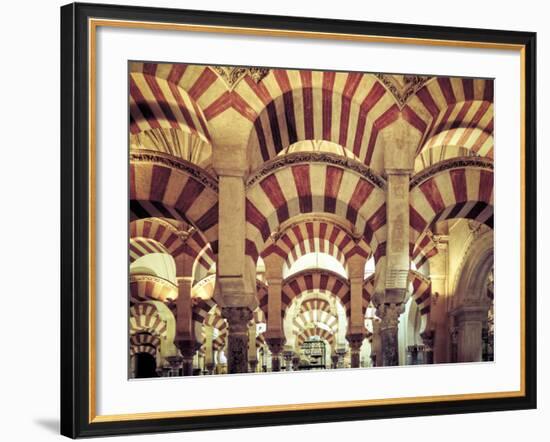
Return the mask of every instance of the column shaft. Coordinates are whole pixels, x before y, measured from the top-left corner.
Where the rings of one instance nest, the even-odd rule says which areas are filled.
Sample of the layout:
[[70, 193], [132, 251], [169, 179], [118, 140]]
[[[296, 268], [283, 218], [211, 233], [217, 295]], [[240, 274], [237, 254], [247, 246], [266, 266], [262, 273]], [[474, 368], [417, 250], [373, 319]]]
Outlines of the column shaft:
[[229, 373], [244, 373], [248, 372], [248, 323], [252, 318], [252, 311], [247, 307], [222, 307], [222, 316], [228, 321], [228, 350], [227, 361]]

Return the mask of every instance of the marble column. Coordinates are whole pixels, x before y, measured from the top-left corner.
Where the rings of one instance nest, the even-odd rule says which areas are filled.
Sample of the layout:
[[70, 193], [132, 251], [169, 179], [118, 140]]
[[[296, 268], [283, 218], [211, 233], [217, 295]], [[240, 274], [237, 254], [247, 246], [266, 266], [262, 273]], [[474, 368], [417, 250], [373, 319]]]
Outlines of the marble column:
[[457, 358], [457, 362], [480, 362], [482, 359], [482, 348], [483, 340], [482, 335], [484, 324], [487, 320], [487, 314], [488, 308], [480, 306], [464, 306], [452, 312], [458, 327]]
[[271, 364], [273, 372], [277, 372], [281, 370], [280, 357], [285, 343], [285, 339], [281, 337], [271, 337], [265, 339], [269, 347], [271, 354]]
[[351, 366], [353, 368], [360, 368], [360, 353], [363, 342], [365, 335], [361, 333], [354, 333], [356, 334], [351, 334], [346, 337], [350, 346]]
[[380, 324], [381, 352], [382, 366], [395, 366], [399, 365], [398, 354], [398, 331], [399, 315], [403, 312], [403, 308], [401, 304], [383, 304], [377, 308], [377, 316], [381, 319]]
[[247, 307], [222, 307], [222, 316], [228, 321], [228, 332], [227, 357], [228, 373], [248, 373], [248, 324], [253, 316], [251, 309]]

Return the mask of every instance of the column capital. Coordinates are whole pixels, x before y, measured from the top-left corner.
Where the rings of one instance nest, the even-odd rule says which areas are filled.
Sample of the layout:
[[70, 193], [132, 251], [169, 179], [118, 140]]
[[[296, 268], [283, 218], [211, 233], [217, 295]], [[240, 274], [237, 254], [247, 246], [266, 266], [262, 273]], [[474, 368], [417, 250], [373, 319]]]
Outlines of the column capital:
[[223, 317], [227, 320], [229, 327], [232, 331], [244, 331], [248, 332], [248, 325], [249, 321], [253, 318], [253, 314], [252, 310], [248, 307], [241, 306], [239, 307], [222, 307], [221, 312]]
[[277, 336], [273, 336], [271, 337], [266, 337], [266, 342], [272, 354], [277, 354], [277, 355], [281, 353], [284, 347], [286, 341], [284, 337]]
[[196, 351], [201, 345], [193, 339], [189, 339], [185, 337], [176, 337], [175, 342], [176, 345], [180, 351], [184, 359], [193, 358]]
[[376, 311], [377, 316], [381, 319], [380, 324], [380, 330], [391, 328], [397, 328], [399, 321], [399, 317], [404, 310], [403, 304], [396, 304], [392, 303], [390, 304], [383, 304], [378, 307]]
[[365, 337], [365, 333], [353, 333], [347, 335], [346, 338], [349, 344], [352, 351], [356, 351], [360, 349], [363, 343]]

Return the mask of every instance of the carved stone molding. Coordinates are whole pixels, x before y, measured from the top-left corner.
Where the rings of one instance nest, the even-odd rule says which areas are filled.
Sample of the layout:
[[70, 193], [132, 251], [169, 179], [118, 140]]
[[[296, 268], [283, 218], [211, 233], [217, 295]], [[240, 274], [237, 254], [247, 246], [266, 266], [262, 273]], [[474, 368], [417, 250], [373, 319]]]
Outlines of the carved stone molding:
[[430, 80], [435, 77], [420, 75], [413, 75], [407, 74], [403, 75], [393, 74], [385, 74], [379, 73], [374, 74], [392, 95], [401, 109], [413, 95], [417, 92]]
[[494, 169], [493, 159], [481, 157], [456, 157], [438, 163], [422, 171], [411, 178], [409, 185], [409, 189], [411, 190], [435, 175], [441, 172], [455, 168], [468, 167], [476, 167], [490, 170]]
[[390, 328], [398, 328], [399, 318], [404, 309], [403, 304], [381, 304], [377, 309], [376, 313], [380, 320], [380, 331]]
[[260, 181], [264, 177], [277, 170], [286, 166], [293, 165], [299, 163], [323, 163], [343, 167], [341, 168], [352, 170], [366, 179], [372, 184], [381, 189], [385, 189], [386, 185], [386, 181], [381, 177], [375, 173], [372, 169], [353, 159], [326, 152], [298, 152], [275, 158], [267, 162], [258, 170], [251, 175], [247, 181], [246, 186], [249, 187]]
[[162, 164], [174, 169], [180, 170], [188, 174], [205, 186], [218, 193], [218, 184], [217, 179], [195, 165], [187, 161], [160, 152], [139, 150], [132, 150], [130, 153], [130, 163], [153, 163]]
[[258, 84], [263, 78], [269, 74], [270, 70], [269, 68], [255, 67], [243, 67], [221, 66], [212, 66], [212, 68], [218, 75], [226, 83], [230, 90], [233, 90], [238, 84], [238, 83], [248, 75]]

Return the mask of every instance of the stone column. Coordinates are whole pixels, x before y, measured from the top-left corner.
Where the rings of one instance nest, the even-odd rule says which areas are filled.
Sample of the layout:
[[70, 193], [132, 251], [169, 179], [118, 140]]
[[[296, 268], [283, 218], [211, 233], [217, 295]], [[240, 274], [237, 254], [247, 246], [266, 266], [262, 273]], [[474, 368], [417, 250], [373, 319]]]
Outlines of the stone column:
[[457, 326], [453, 326], [449, 329], [450, 341], [450, 362], [454, 363], [458, 362], [458, 328]]
[[205, 336], [205, 368], [209, 374], [213, 374], [215, 366], [215, 362], [213, 346], [213, 326], [204, 326]]
[[337, 368], [345, 368], [344, 360], [345, 354], [346, 356], [347, 351], [345, 347], [341, 347], [336, 350], [336, 353], [338, 357], [337, 364]]
[[178, 339], [176, 343], [181, 353], [182, 357], [182, 376], [193, 376], [193, 361], [196, 349], [196, 344], [194, 340]]
[[178, 356], [172, 356], [166, 358], [169, 365], [169, 372], [168, 376], [172, 377], [176, 377], [180, 375], [180, 371], [182, 367], [182, 364], [183, 358]]
[[271, 359], [272, 372], [276, 372], [280, 371], [281, 367], [280, 360], [281, 353], [284, 347], [285, 339], [281, 337], [270, 337], [265, 339], [269, 347], [271, 354], [272, 361]]
[[348, 330], [348, 335], [365, 335], [365, 325], [364, 327], [365, 317], [363, 307], [363, 292], [366, 257], [363, 256], [356, 253], [348, 259], [348, 271], [350, 286], [350, 314]]
[[[192, 312], [191, 291], [192, 277], [186, 276], [181, 276], [177, 278], [178, 286], [178, 297], [176, 301], [176, 330], [175, 345], [179, 348], [182, 355], [182, 372], [183, 376], [191, 376], [193, 373], [193, 358], [196, 350], [196, 346], [192, 324]], [[178, 272], [187, 271], [189, 266], [187, 255], [181, 254], [176, 261], [176, 268]]]
[[402, 304], [383, 304], [377, 308], [377, 316], [381, 319], [380, 326], [381, 350], [382, 366], [395, 366], [399, 365], [398, 354], [398, 329], [399, 317], [403, 310]]
[[337, 369], [338, 367], [339, 356], [336, 352], [336, 350], [334, 350], [334, 351], [331, 355], [332, 370], [333, 369]]
[[228, 329], [227, 348], [228, 352], [227, 357], [228, 373], [248, 373], [248, 324], [253, 316], [251, 309], [247, 307], [222, 307], [222, 316], [228, 321]]
[[356, 334], [351, 334], [346, 337], [350, 345], [351, 365], [352, 368], [356, 368], [360, 367], [360, 353], [363, 342], [365, 335], [361, 333], [354, 333]]
[[464, 306], [452, 312], [458, 327], [457, 358], [457, 362], [480, 362], [482, 359], [482, 334], [484, 322], [487, 320], [487, 307], [477, 306]]
[[248, 361], [251, 372], [255, 372], [258, 364], [256, 345], [256, 324], [253, 320], [248, 326]]
[[448, 285], [447, 276], [449, 272], [448, 245], [448, 238], [447, 231], [440, 226], [437, 234], [432, 237], [438, 252], [429, 259], [430, 273], [432, 296], [429, 317], [429, 328], [433, 330], [435, 335], [432, 346], [434, 363], [444, 363], [450, 361], [448, 327], [448, 322], [449, 298], [447, 289]]
[[285, 365], [286, 371], [292, 371], [292, 362], [293, 356], [294, 354], [292, 350], [285, 350], [284, 349], [283, 354], [285, 361]]
[[295, 353], [294, 354], [292, 360], [292, 367], [293, 371], [298, 371], [299, 369], [300, 362], [300, 358], [299, 354]]
[[382, 352], [381, 351], [380, 324], [380, 319], [373, 319], [372, 326], [373, 326], [373, 330], [371, 346], [371, 360], [374, 366], [382, 366], [382, 360], [380, 356]]
[[423, 339], [425, 357], [424, 362], [427, 364], [434, 364], [434, 350], [435, 332], [431, 330], [430, 331], [426, 331], [421, 334], [422, 341]]

